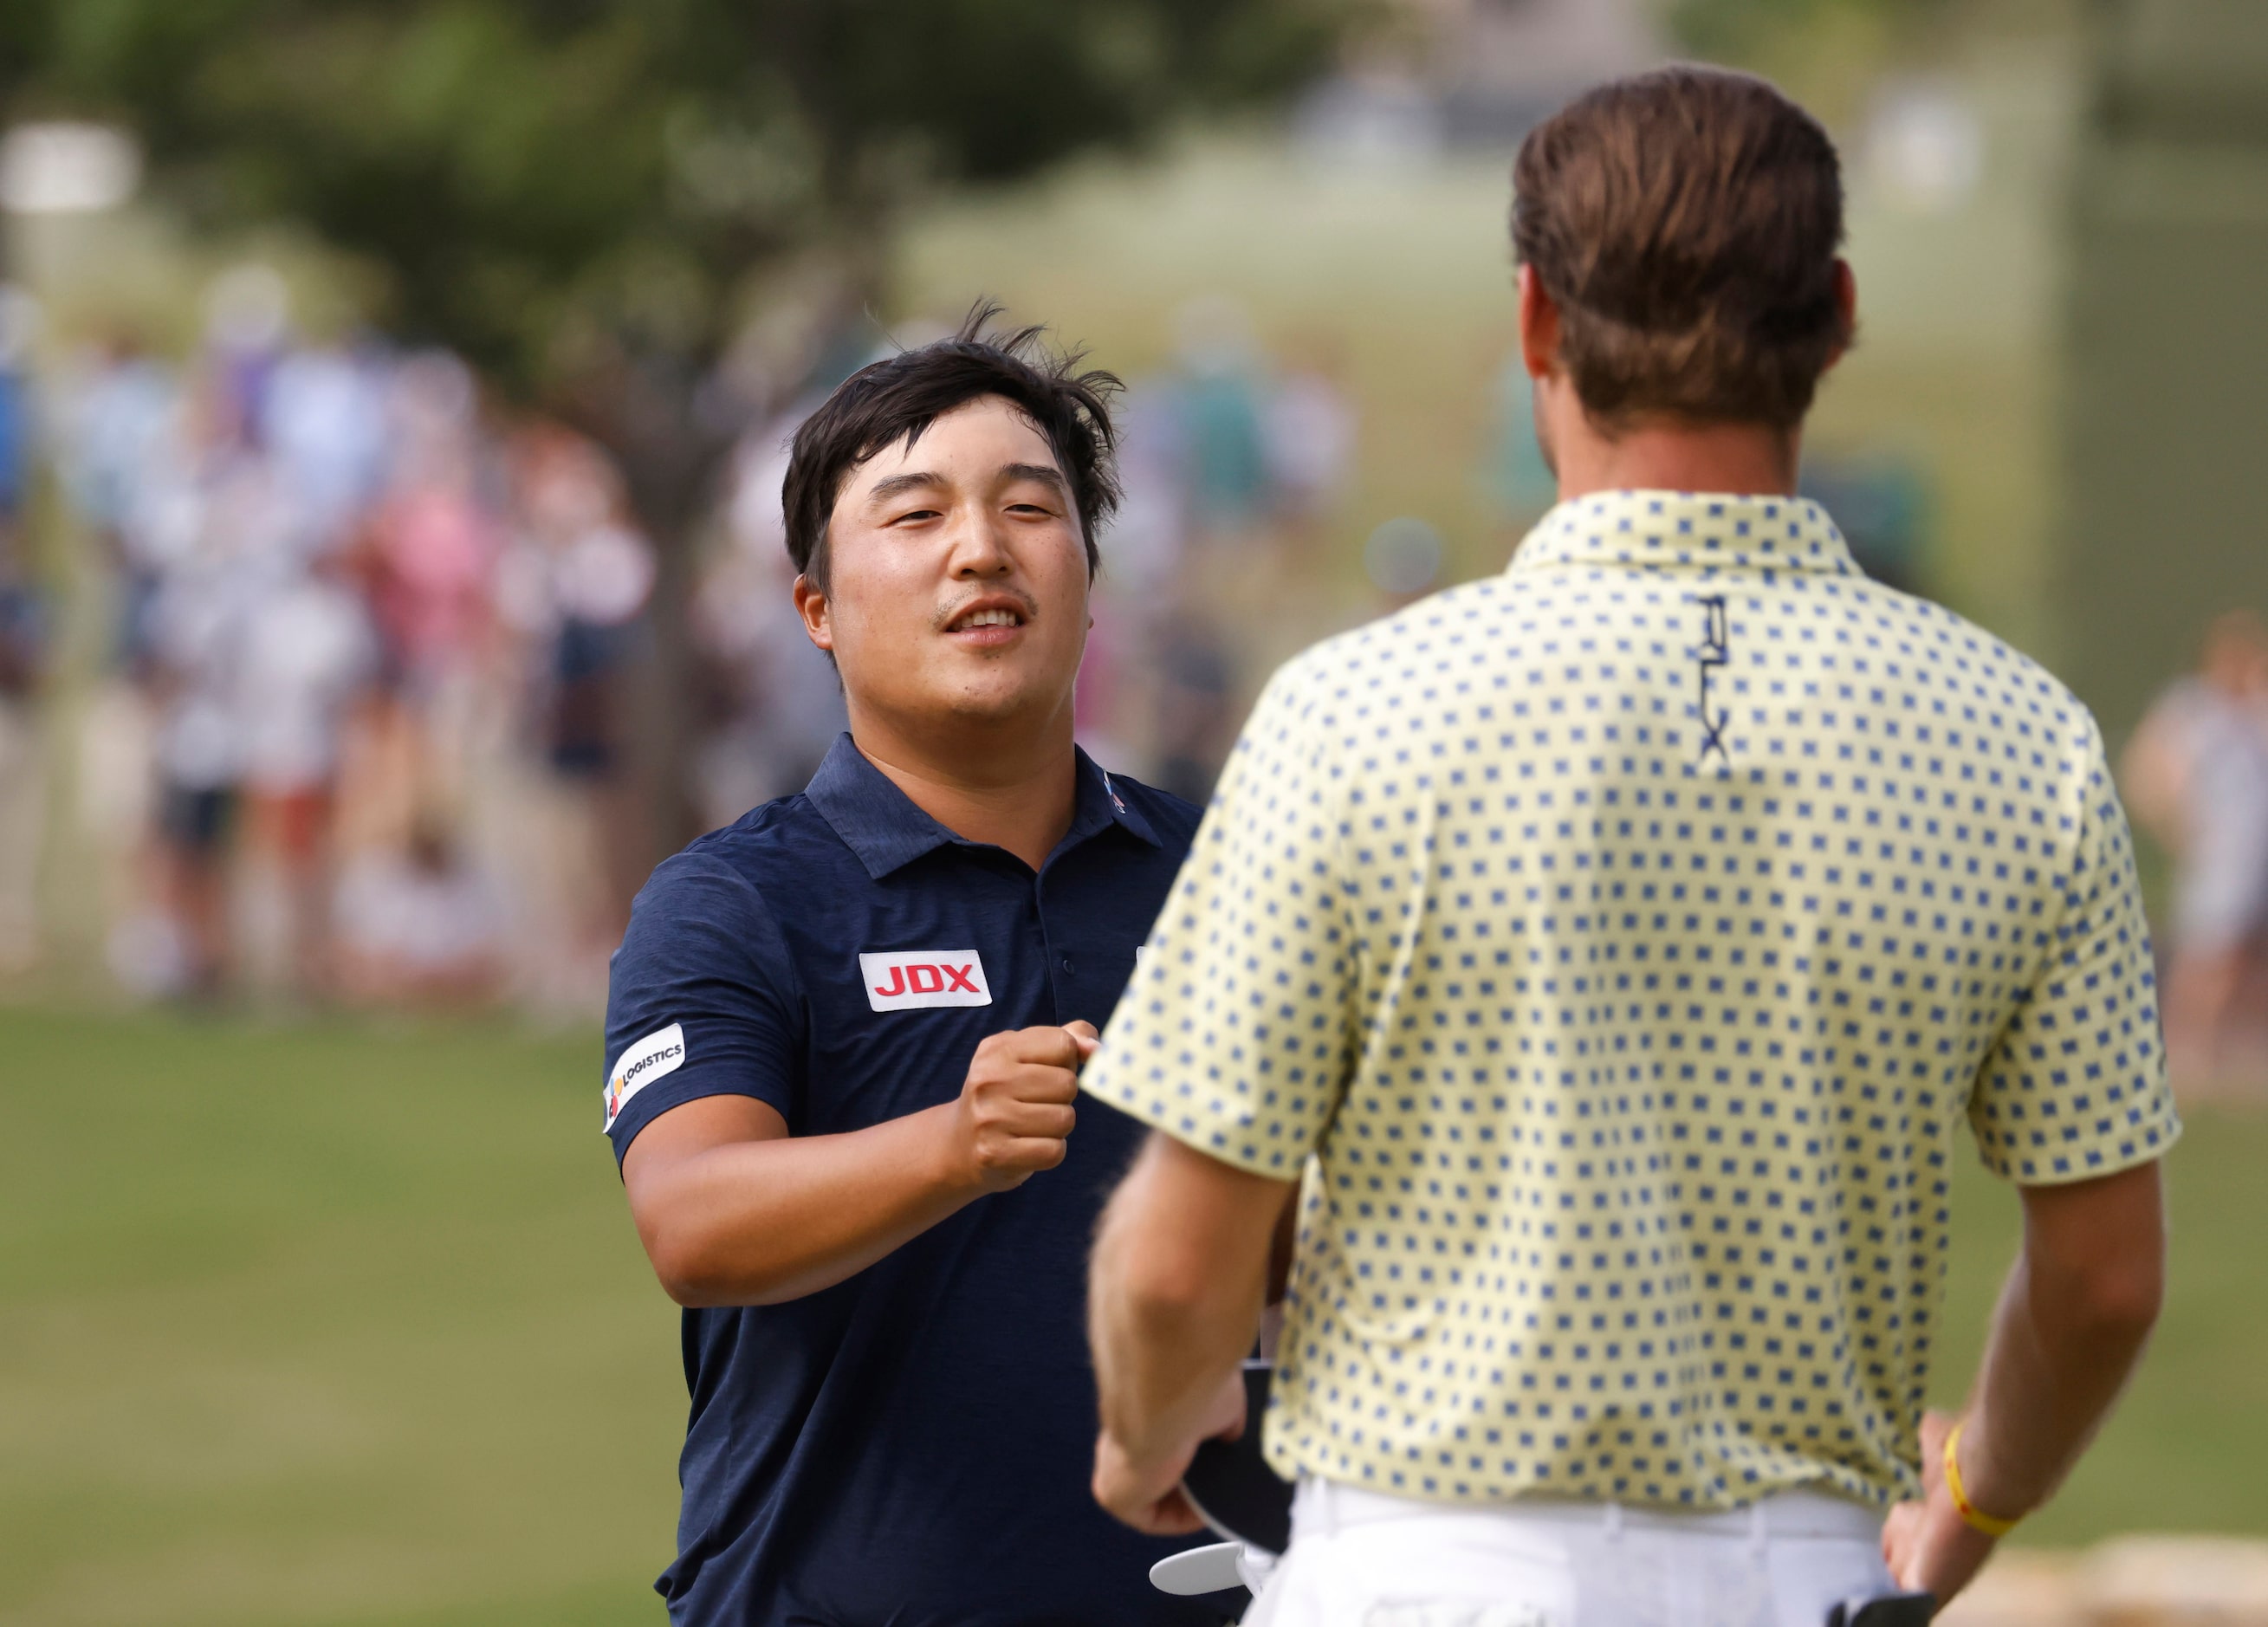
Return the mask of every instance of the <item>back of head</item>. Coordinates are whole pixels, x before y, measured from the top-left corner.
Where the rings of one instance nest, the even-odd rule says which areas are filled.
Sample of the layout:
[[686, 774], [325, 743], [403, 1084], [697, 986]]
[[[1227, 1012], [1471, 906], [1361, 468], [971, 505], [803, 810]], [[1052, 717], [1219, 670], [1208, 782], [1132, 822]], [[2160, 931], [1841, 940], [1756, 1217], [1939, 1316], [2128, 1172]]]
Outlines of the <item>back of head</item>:
[[1795, 426], [1809, 408], [1819, 377], [1852, 336], [1835, 271], [1843, 231], [1840, 169], [1833, 145], [1816, 121], [1762, 79], [1729, 71], [1682, 64], [1612, 82], [1587, 92], [1531, 132], [1514, 168], [1513, 245], [1560, 311], [1562, 356], [1586, 411], [1605, 426], [1659, 418]]

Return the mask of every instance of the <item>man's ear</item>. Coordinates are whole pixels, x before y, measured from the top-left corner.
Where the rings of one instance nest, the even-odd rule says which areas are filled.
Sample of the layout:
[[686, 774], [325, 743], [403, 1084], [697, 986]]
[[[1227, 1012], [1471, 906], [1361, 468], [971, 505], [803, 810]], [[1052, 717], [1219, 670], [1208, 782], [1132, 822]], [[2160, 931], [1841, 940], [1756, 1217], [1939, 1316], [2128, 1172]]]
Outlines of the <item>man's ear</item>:
[[1857, 302], [1854, 272], [1846, 260], [1838, 256], [1835, 263], [1833, 295], [1838, 309], [1844, 338], [1836, 345], [1828, 358], [1826, 365], [1830, 368], [1846, 354], [1855, 336]]
[[827, 594], [813, 584], [806, 575], [799, 574], [793, 584], [792, 593], [796, 609], [812, 644], [821, 651], [833, 654], [833, 640]]
[[1530, 264], [1521, 264], [1517, 270], [1518, 316], [1521, 354], [1525, 370], [1532, 379], [1543, 379], [1558, 370], [1561, 332], [1560, 314], [1556, 304]]

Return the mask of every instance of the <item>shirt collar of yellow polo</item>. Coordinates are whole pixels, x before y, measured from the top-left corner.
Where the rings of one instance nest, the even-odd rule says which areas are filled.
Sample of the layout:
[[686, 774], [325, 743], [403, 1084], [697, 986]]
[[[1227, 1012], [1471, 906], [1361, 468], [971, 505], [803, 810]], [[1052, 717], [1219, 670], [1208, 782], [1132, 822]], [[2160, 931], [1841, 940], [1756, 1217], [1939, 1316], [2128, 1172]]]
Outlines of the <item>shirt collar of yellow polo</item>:
[[1803, 497], [1643, 490], [1621, 490], [1592, 494], [1559, 504], [1546, 514], [1518, 547], [1506, 573], [1513, 576], [1568, 567], [1609, 567], [1712, 572], [1797, 571], [1841, 576], [1861, 574], [1841, 533], [1820, 504]]

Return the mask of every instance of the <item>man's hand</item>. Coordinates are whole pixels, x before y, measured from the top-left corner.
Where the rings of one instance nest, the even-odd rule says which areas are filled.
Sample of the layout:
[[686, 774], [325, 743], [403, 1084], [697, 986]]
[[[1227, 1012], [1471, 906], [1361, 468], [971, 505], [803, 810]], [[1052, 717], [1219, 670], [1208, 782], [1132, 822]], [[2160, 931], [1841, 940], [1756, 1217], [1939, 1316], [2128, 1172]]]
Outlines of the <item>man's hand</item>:
[[1892, 1509], [1883, 1528], [1882, 1549], [1887, 1566], [1900, 1588], [1933, 1594], [1941, 1608], [1972, 1580], [1996, 1548], [1998, 1540], [1974, 1530], [1962, 1519], [1945, 1483], [1942, 1466], [1945, 1441], [1955, 1420], [1933, 1410], [1925, 1415], [1921, 1428], [1921, 1466], [1924, 1495], [1920, 1500], [1900, 1503]]
[[1118, 1520], [1139, 1531], [1156, 1535], [1187, 1535], [1203, 1528], [1204, 1521], [1179, 1484], [1201, 1441], [1207, 1439], [1236, 1440], [1246, 1428], [1246, 1395], [1241, 1372], [1233, 1373], [1203, 1420], [1199, 1432], [1182, 1446], [1148, 1462], [1136, 1461], [1107, 1430], [1098, 1436], [1092, 1489], [1097, 1501]]
[[948, 1118], [949, 1160], [962, 1178], [987, 1191], [1005, 1191], [1019, 1186], [1033, 1174], [1057, 1167], [1067, 1154], [1066, 1139], [1074, 1129], [1079, 1068], [1098, 1046], [1096, 1029], [1085, 1021], [1062, 1027], [1044, 1026], [991, 1034], [978, 1044], [961, 1093]]

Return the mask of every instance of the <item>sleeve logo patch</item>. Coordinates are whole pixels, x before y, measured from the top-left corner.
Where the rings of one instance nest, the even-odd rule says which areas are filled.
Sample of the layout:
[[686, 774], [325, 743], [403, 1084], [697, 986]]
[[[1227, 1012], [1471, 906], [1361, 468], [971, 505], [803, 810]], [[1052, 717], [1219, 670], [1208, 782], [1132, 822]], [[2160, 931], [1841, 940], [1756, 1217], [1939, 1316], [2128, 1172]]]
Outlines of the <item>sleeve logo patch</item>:
[[877, 1012], [930, 1007], [985, 1006], [992, 1002], [980, 956], [971, 950], [863, 953], [858, 956], [862, 979], [871, 1009]]
[[618, 1059], [604, 1091], [605, 1128], [609, 1132], [622, 1110], [640, 1089], [681, 1067], [687, 1057], [681, 1024], [673, 1023], [626, 1049]]

